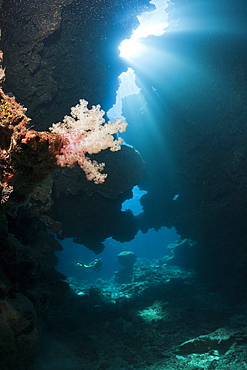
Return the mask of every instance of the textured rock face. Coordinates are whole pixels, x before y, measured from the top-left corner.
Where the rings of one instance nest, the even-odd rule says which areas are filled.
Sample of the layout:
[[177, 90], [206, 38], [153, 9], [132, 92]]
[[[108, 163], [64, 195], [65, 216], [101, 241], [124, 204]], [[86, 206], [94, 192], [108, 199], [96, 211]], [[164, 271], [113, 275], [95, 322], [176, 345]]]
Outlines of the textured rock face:
[[2, 34], [3, 48], [6, 58], [5, 62], [9, 66], [8, 71], [8, 90], [15, 94], [19, 100], [31, 108], [41, 107], [49, 103], [56, 93], [58, 88], [57, 82], [52, 75], [52, 67], [48, 62], [44, 60], [44, 41], [60, 28], [62, 12], [64, 6], [69, 4], [72, 0], [59, 0], [54, 2], [46, 1], [39, 2], [34, 0], [30, 1], [4, 1], [2, 9], [2, 21], [3, 19]]
[[3, 3], [2, 47], [5, 54], [5, 62], [8, 66], [6, 90], [15, 94], [18, 100], [28, 108], [29, 114], [38, 129], [45, 130], [52, 122], [57, 122], [82, 98], [88, 100], [90, 105], [100, 104], [107, 110], [114, 102], [115, 94], [118, 84], [118, 75], [126, 68], [120, 61], [116, 61], [117, 47], [122, 40], [129, 35], [136, 22], [135, 15], [149, 2], [145, 0], [130, 0], [123, 2], [107, 0], [100, 1], [70, 0], [45, 1], [31, 0], [20, 1], [10, 0]]
[[138, 230], [137, 224], [135, 218], [130, 210], [121, 212], [122, 202], [132, 196], [132, 187], [140, 182], [143, 175], [144, 167], [144, 163], [139, 153], [129, 146], [123, 145], [120, 151], [117, 152], [103, 151], [94, 157], [97, 161], [106, 163], [105, 171], [109, 174], [104, 184], [96, 184], [86, 181], [84, 173], [77, 167], [70, 169], [60, 169], [53, 174], [54, 182], [52, 198], [53, 204], [48, 214], [53, 219], [62, 223], [63, 227], [62, 237], [74, 238], [76, 242], [84, 245], [91, 249], [96, 253], [100, 253], [104, 249], [103, 241], [110, 236], [119, 241], [128, 241], [134, 238]]
[[0, 327], [1, 345], [1, 361], [0, 359], [1, 368], [8, 369], [15, 364], [17, 367], [19, 362], [22, 369], [25, 365], [28, 366], [34, 359], [37, 349], [39, 337], [39, 333], [37, 327], [37, 316], [33, 304], [27, 297], [20, 293], [16, 293], [15, 297], [2, 300], [0, 303], [0, 308], [1, 312], [0, 317]]
[[[169, 32], [158, 40], [156, 45], [159, 50], [164, 50], [164, 57], [143, 65], [138, 75], [138, 66], [136, 73], [146, 87], [147, 95], [147, 113], [141, 116], [144, 123], [142, 133], [133, 138], [133, 144], [141, 153], [146, 163], [146, 174], [144, 186], [148, 192], [141, 200], [144, 211], [138, 218], [140, 228], [144, 231], [151, 227], [157, 229], [162, 226], [175, 226], [182, 238], [191, 238], [200, 242], [195, 252], [198, 253], [195, 265], [198, 271], [208, 277], [215, 273], [216, 278], [227, 275], [242, 277], [244, 286], [246, 282], [246, 265], [247, 261], [246, 244], [246, 225], [247, 211], [244, 205], [247, 197], [246, 148], [245, 142], [247, 137], [246, 122], [246, 68], [242, 68], [246, 63], [246, 41], [241, 36], [246, 33], [242, 14], [246, 15], [246, 8], [243, 2], [242, 10], [232, 3], [221, 13], [224, 17], [226, 32], [219, 37], [213, 32], [198, 33], [192, 30], [189, 36], [181, 32], [175, 35]], [[202, 10], [194, 12], [192, 1], [187, 1], [187, 10], [193, 19], [203, 19]], [[152, 127], [149, 123], [150, 111], [152, 111], [158, 135], [150, 139]], [[232, 20], [230, 14], [234, 14], [234, 18], [238, 26], [233, 37], [230, 24]], [[220, 1], [212, 2], [206, 2], [215, 9], [221, 9]], [[169, 64], [165, 55], [174, 55], [174, 61]], [[152, 105], [152, 99], [159, 100], [158, 108]], [[143, 73], [144, 67], [149, 72], [146, 77]], [[180, 5], [181, 1], [175, 1], [175, 7]], [[183, 64], [183, 60], [190, 61], [189, 65]], [[151, 87], [157, 88], [155, 93]], [[180, 196], [174, 200], [175, 194]], [[158, 80], [157, 75], [163, 78]]]
[[55, 271], [56, 260], [53, 254], [55, 250], [60, 250], [60, 245], [47, 235], [46, 231], [41, 224], [39, 227], [34, 220], [28, 219], [24, 222], [19, 223], [16, 219], [9, 216], [6, 217], [2, 215], [1, 218], [0, 239], [1, 243], [0, 256], [0, 337], [1, 341], [0, 358], [0, 367], [5, 370], [15, 368], [26, 369], [33, 360], [35, 356], [39, 342], [40, 328], [40, 322], [46, 316], [49, 311], [51, 303], [59, 303], [68, 290], [67, 285], [60, 278], [64, 278], [61, 274]]
[[[131, 12], [133, 4], [137, 13], [139, 5], [147, 4], [148, 1], [130, 1], [114, 4], [110, 1], [91, 2], [66, 0], [50, 1], [13, 1], [3, 1], [1, 18], [2, 28], [1, 47], [5, 55], [4, 63], [7, 67], [4, 91], [13, 93], [19, 102], [28, 108], [28, 116], [32, 118], [36, 129], [45, 130], [54, 122], [59, 121], [80, 98], [86, 98], [92, 104], [105, 103], [106, 95], [114, 78], [117, 86], [117, 77], [123, 66], [115, 66], [111, 59], [111, 55], [114, 51], [107, 48], [113, 35], [116, 35], [116, 45], [129, 32], [135, 17]], [[0, 253], [0, 338], [1, 342], [0, 357], [0, 369], [27, 369], [34, 358], [38, 343], [40, 331], [40, 323], [48, 313], [51, 305], [61, 302], [69, 287], [63, 282], [64, 276], [55, 271], [56, 259], [53, 253], [61, 247], [48, 233], [62, 232], [61, 225], [44, 213], [51, 207], [52, 178], [46, 179], [36, 187], [29, 199], [29, 194], [33, 189], [32, 180], [40, 181], [49, 173], [53, 165], [46, 171], [40, 160], [45, 150], [39, 151], [40, 155], [36, 159], [32, 151], [38, 142], [45, 142], [46, 133], [35, 134], [34, 130], [15, 140], [16, 148], [15, 165], [24, 143], [29, 151], [13, 172], [17, 178], [15, 184], [19, 181], [19, 198], [12, 196], [12, 206], [2, 209], [0, 235], [1, 246]], [[112, 199], [111, 220], [119, 213], [119, 217], [115, 219], [115, 226], [109, 221], [105, 232], [96, 236], [96, 241], [92, 238], [90, 230], [75, 227], [72, 231], [79, 241], [99, 249], [103, 247], [101, 243], [105, 237], [114, 233], [118, 239], [126, 240], [125, 224], [129, 240], [137, 231], [131, 212], [121, 213], [121, 196], [125, 199], [130, 196], [132, 186], [139, 182], [143, 172], [144, 164], [139, 154], [132, 148], [127, 147], [115, 160], [109, 159], [106, 169], [109, 173], [110, 184], [100, 187], [96, 196], [91, 197], [96, 188], [86, 182], [81, 172], [76, 169], [72, 170], [69, 175], [54, 175], [54, 193], [56, 198], [64, 191], [71, 195], [78, 194], [83, 202], [82, 209], [90, 211], [92, 204], [88, 200], [93, 198], [93, 204], [103, 218], [109, 199]], [[1, 161], [2, 182], [12, 186], [11, 181], [3, 162], [3, 155]], [[12, 118], [11, 113], [2, 99], [1, 118]], [[127, 13], [127, 22], [118, 22], [117, 14], [120, 10]], [[1, 135], [2, 154], [7, 158], [8, 143], [3, 143], [4, 135]], [[41, 171], [36, 172], [26, 165], [34, 162]], [[64, 236], [68, 235], [66, 219], [64, 225]], [[121, 182], [117, 181], [117, 175], [121, 175]], [[92, 220], [88, 217], [86, 222], [87, 226]], [[121, 162], [121, 172], [116, 169]], [[112, 157], [107, 153], [101, 156]], [[79, 179], [83, 181], [78, 188]], [[15, 99], [10, 98], [9, 104]], [[38, 173], [42, 174], [38, 180]]]
[[[225, 38], [200, 37], [196, 32], [194, 36], [194, 47], [190, 51], [184, 35], [178, 34], [177, 40], [181, 51], [189, 52], [200, 64], [216, 72], [212, 79], [197, 79], [193, 69], [188, 76], [190, 83], [184, 85], [177, 76], [181, 70], [170, 76], [175, 81], [176, 93], [167, 97], [163, 79], [157, 89], [161, 108], [154, 112], [159, 133], [159, 142], [151, 140], [148, 130], [142, 138], [142, 144], [136, 136], [136, 146], [146, 161], [146, 175], [143, 186], [149, 191], [142, 199], [144, 213], [136, 218], [130, 212], [121, 212], [121, 202], [131, 196], [131, 187], [140, 181], [144, 162], [130, 149], [125, 163], [130, 170], [121, 172], [121, 182], [115, 181], [120, 172], [109, 162], [109, 169], [112, 174], [110, 184], [95, 190], [92, 185], [81, 182], [82, 176], [75, 167], [72, 176], [63, 171], [54, 175], [54, 206], [50, 211], [51, 220], [46, 218], [47, 223], [62, 219], [64, 236], [73, 238], [98, 252], [103, 248], [102, 240], [112, 235], [118, 241], [131, 240], [139, 229], [145, 231], [152, 227], [175, 226], [182, 236], [198, 240], [195, 259], [190, 249], [191, 257], [198, 272], [204, 272], [205, 276], [221, 278], [223, 282], [233, 280], [234, 292], [236, 286], [246, 289], [247, 238], [246, 232], [246, 109], [246, 45], [240, 40]], [[25, 105], [37, 129], [43, 129], [60, 120], [80, 98], [86, 98], [92, 104], [108, 105], [112, 97], [108, 91], [117, 85], [117, 77], [124, 67], [111, 57], [115, 52], [109, 45], [117, 44], [130, 33], [139, 6], [149, 4], [145, 0], [114, 1], [67, 1], [5, 0], [2, 5], [2, 44], [6, 58], [7, 70], [6, 91], [12, 91], [21, 103]], [[2, 369], [15, 360], [21, 370], [32, 360], [37, 342], [38, 322], [48, 311], [52, 297], [57, 303], [60, 298], [57, 291], [66, 292], [66, 286], [61, 281], [61, 276], [55, 272], [55, 261], [53, 253], [59, 246], [48, 236], [45, 226], [22, 211], [1, 217], [0, 284], [0, 295], [3, 311], [0, 317], [0, 333], [3, 344], [1, 348], [4, 359]], [[146, 86], [152, 98], [154, 94], [153, 82], [146, 80]], [[161, 70], [157, 64], [153, 70], [163, 77], [163, 62]], [[34, 214], [39, 216], [42, 208], [37, 205]], [[121, 12], [127, 14], [124, 21], [118, 20]], [[164, 111], [170, 118], [170, 122], [165, 124]], [[160, 48], [164, 47], [164, 37], [160, 42]], [[172, 200], [175, 194], [179, 194], [177, 201]], [[234, 2], [230, 14], [235, 14]], [[225, 80], [231, 82], [226, 90]], [[193, 8], [193, 0], [186, 3]], [[72, 215], [64, 211], [72, 208]], [[170, 34], [170, 45], [175, 44]], [[60, 204], [60, 193], [64, 204]], [[92, 230], [92, 223], [98, 227]], [[216, 1], [211, 2], [213, 9]], [[149, 122], [149, 114], [145, 119]]]
[[[244, 45], [241, 40], [222, 40], [215, 38], [200, 38], [195, 33], [195, 47], [187, 51], [182, 34], [169, 44], [178, 43], [181, 47], [181, 60], [184, 52], [189, 52], [199, 63], [217, 72], [212, 79], [193, 79], [192, 70], [190, 84], [185, 85], [171, 73], [168, 77], [176, 82], [175, 94], [168, 99], [161, 86], [157, 86], [157, 92], [162, 106], [166, 107], [170, 117], [170, 124], [164, 124], [164, 117], [157, 111], [157, 126], [159, 130], [161, 145], [150, 140], [149, 134], [142, 136], [143, 143], [138, 142], [138, 137], [133, 143], [147, 162], [145, 184], [148, 194], [142, 198], [144, 213], [138, 218], [138, 227], [145, 232], [149, 227], [174, 226], [182, 236], [200, 240], [201, 248], [205, 250], [202, 261], [221, 247], [227, 245], [227, 251], [238, 250], [237, 254], [241, 256], [245, 248], [245, 228], [246, 210], [243, 205], [246, 198], [246, 156], [245, 149], [246, 127], [245, 93], [246, 89]], [[21, 12], [16, 7], [16, 1], [3, 2], [3, 18], [2, 42], [6, 56], [7, 72], [6, 89], [12, 90], [29, 109], [29, 113], [39, 128], [43, 128], [60, 119], [82, 96], [94, 104], [106, 102], [106, 91], [112, 90], [122, 66], [114, 61], [109, 46], [120, 41], [129, 33], [134, 23], [135, 14], [146, 1], [119, 3], [114, 4], [104, 1], [99, 3], [80, 1], [59, 1], [49, 5], [33, 0], [31, 7], [24, 0]], [[168, 47], [167, 42], [172, 35], [167, 35], [160, 42], [160, 48]], [[151, 97], [153, 93], [151, 74], [150, 81], [144, 81]], [[228, 76], [233, 88], [225, 89], [225, 80]], [[164, 70], [157, 64], [153, 70], [162, 74]], [[240, 265], [241, 257], [238, 258], [236, 271], [243, 270]], [[175, 194], [179, 194], [178, 200], [174, 203], [173, 198]], [[118, 14], [126, 14], [124, 21]], [[228, 230], [232, 230], [230, 239]], [[164, 142], [167, 146], [164, 153]], [[225, 254], [222, 248], [220, 255]], [[219, 59], [219, 51], [223, 57]]]

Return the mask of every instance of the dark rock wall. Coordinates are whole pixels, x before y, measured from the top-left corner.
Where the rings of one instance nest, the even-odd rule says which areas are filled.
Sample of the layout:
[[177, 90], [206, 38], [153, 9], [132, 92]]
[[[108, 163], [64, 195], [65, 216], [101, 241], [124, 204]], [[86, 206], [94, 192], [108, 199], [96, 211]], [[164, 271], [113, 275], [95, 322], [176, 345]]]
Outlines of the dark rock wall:
[[53, 2], [47, 1], [12, 0], [3, 2], [2, 15], [2, 47], [5, 54], [5, 62], [8, 67], [5, 90], [14, 93], [18, 100], [27, 107], [29, 116], [33, 119], [36, 129], [46, 129], [51, 123], [60, 121], [64, 115], [69, 113], [70, 107], [75, 105], [82, 98], [86, 99], [90, 105], [102, 104], [103, 109], [108, 109], [113, 104], [118, 83], [118, 76], [124, 67], [117, 58], [118, 52], [117, 47], [122, 40], [130, 35], [132, 29], [136, 23], [135, 15], [139, 13], [149, 2], [145, 0], [134, 1], [130, 0], [123, 2], [104, 0], [97, 1], [71, 0], [60, 0]]
[[58, 242], [48, 236], [46, 230], [42, 224], [38, 225], [37, 220], [25, 219], [20, 222], [15, 218], [2, 216], [1, 215], [0, 238], [1, 243], [0, 256], [0, 336], [1, 343], [0, 354], [0, 368], [6, 370], [15, 368], [22, 369], [27, 369], [30, 364], [34, 359], [38, 349], [41, 324], [41, 321], [46, 318], [49, 313], [51, 308], [51, 304], [60, 304], [65, 295], [68, 291], [68, 286], [60, 279], [65, 279], [62, 275], [55, 271], [56, 259], [53, 252], [61, 248]]
[[[144, 84], [147, 94], [147, 116], [143, 118], [147, 129], [133, 140], [133, 145], [141, 152], [146, 164], [147, 175], [143, 183], [144, 188], [149, 192], [141, 199], [145, 211], [139, 218], [140, 228], [145, 231], [151, 226], [155, 228], [162, 226], [174, 226], [182, 237], [188, 237], [198, 241], [200, 253], [197, 262], [197, 271], [208, 276], [222, 276], [223, 282], [226, 277], [242, 279], [242, 287], [246, 284], [246, 219], [247, 178], [246, 165], [247, 156], [246, 145], [247, 134], [246, 127], [247, 116], [246, 107], [247, 100], [246, 71], [246, 31], [245, 22], [247, 11], [245, 2], [241, 5], [232, 3], [222, 8], [221, 2], [206, 2], [212, 12], [211, 23], [208, 31], [193, 31], [193, 27], [186, 32], [168, 33], [156, 41], [151, 39], [150, 45], [165, 51], [163, 59], [152, 62], [152, 71], [145, 75], [137, 70], [137, 75]], [[198, 24], [202, 24], [206, 14], [200, 14], [198, 9], [192, 7], [193, 2], [188, 1], [185, 8], [188, 13]], [[166, 59], [165, 55], [175, 55], [172, 66]], [[155, 121], [149, 124], [150, 111], [152, 112]], [[154, 99], [160, 101], [157, 108], [152, 103]], [[179, 194], [178, 200], [174, 201], [173, 196]], [[158, 132], [156, 139], [152, 127]], [[222, 17], [223, 23], [215, 21]], [[180, 5], [179, 1], [175, 2], [175, 7]], [[158, 90], [153, 91], [152, 85]], [[221, 30], [222, 24], [225, 28]]]
[[137, 223], [135, 218], [130, 210], [125, 211], [121, 211], [122, 202], [132, 197], [132, 187], [137, 184], [142, 180], [145, 165], [139, 153], [129, 146], [123, 145], [120, 151], [114, 152], [107, 150], [103, 151], [97, 155], [97, 161], [106, 163], [105, 170], [108, 176], [103, 184], [95, 184], [86, 180], [83, 172], [78, 166], [72, 169], [64, 168], [55, 171], [53, 175], [54, 183], [52, 198], [53, 204], [48, 213], [51, 218], [62, 223], [62, 233], [60, 237], [73, 238], [75, 242], [82, 244], [91, 249], [96, 253], [101, 253], [104, 248], [103, 241], [111, 236], [116, 240], [123, 242], [132, 240], [138, 231]]
[[[232, 2], [223, 7], [219, 2], [208, 2], [206, 11], [211, 11], [211, 24], [217, 20], [216, 8], [223, 15], [225, 32], [193, 32], [193, 27], [199, 23], [201, 15], [193, 6], [193, 2], [188, 0], [185, 7], [179, 0], [174, 4], [182, 12], [177, 17], [191, 16], [191, 29], [184, 33], [168, 34], [158, 40], [151, 39], [150, 43], [172, 53], [175, 47], [180, 50], [177, 56], [178, 61], [186, 53], [206, 74], [199, 73], [191, 66], [187, 66], [187, 79], [182, 81], [180, 77], [185, 71], [178, 62], [170, 72], [162, 68], [160, 61], [154, 61], [153, 74], [149, 70], [149, 78], [137, 70], [138, 77], [142, 80], [153, 99], [159, 97], [155, 115], [160, 138], [159, 142], [148, 132], [142, 134], [142, 143], [137, 135], [134, 144], [147, 163], [143, 187], [149, 191], [141, 200], [145, 211], [138, 219], [138, 227], [145, 232], [149, 227], [175, 226], [182, 237], [188, 237], [198, 240], [202, 258], [198, 262], [198, 269], [202, 268], [206, 259], [212, 266], [219, 265], [224, 269], [229, 269], [231, 257], [237, 256], [238, 262], [245, 250], [246, 196], [246, 152], [245, 148], [246, 134], [246, 49], [244, 19], [246, 12], [245, 3], [240, 7]], [[116, 3], [105, 1], [92, 2], [63, 0], [50, 4], [24, 1], [4, 1], [2, 8], [2, 46], [6, 57], [7, 75], [5, 89], [13, 92], [28, 108], [28, 112], [37, 128], [46, 128], [51, 122], [59, 121], [80, 98], [85, 98], [92, 104], [100, 103], [107, 108], [112, 103], [119, 73], [125, 68], [116, 57], [118, 43], [129, 35], [136, 22], [135, 15], [149, 3], [145, 1]], [[156, 96], [152, 88], [155, 81], [155, 74], [163, 77], [157, 85]], [[173, 92], [164, 90], [166, 81], [173, 83]], [[178, 201], [173, 201], [174, 194], [179, 194]], [[239, 271], [237, 260], [235, 271]], [[148, 105], [148, 112], [154, 108]], [[126, 235], [133, 234], [126, 229]], [[133, 219], [134, 229], [137, 221]], [[218, 258], [214, 258], [215, 251]]]
[[[111, 236], [120, 241], [131, 240], [139, 229], [146, 231], [152, 227], [175, 226], [182, 237], [197, 240], [196, 259], [191, 256], [195, 268], [207, 277], [220, 278], [230, 286], [244, 288], [246, 284], [247, 243], [246, 226], [246, 199], [247, 195], [246, 150], [246, 31], [242, 21], [246, 15], [246, 6], [228, 2], [226, 7], [219, 7], [220, 14], [224, 14], [227, 27], [234, 30], [229, 33], [199, 35], [196, 31], [188, 43], [188, 34], [168, 34], [156, 41], [158, 47], [172, 51], [174, 45], [179, 46], [178, 61], [186, 52], [198, 66], [208, 72], [202, 75], [189, 66], [186, 81], [179, 78], [186, 73], [178, 62], [169, 73], [155, 59], [153, 70], [160, 82], [155, 84], [156, 94], [152, 88], [156, 77], [149, 71], [149, 78], [137, 71], [138, 76], [144, 83], [152, 98], [158, 101], [155, 112], [159, 141], [148, 130], [137, 136], [134, 144], [141, 153], [146, 163], [146, 173], [142, 185], [148, 192], [142, 199], [144, 213], [136, 219], [130, 212], [121, 212], [121, 202], [131, 196], [131, 187], [140, 181], [143, 169], [143, 163], [139, 155], [132, 149], [125, 149], [125, 157], [119, 159], [124, 165], [124, 171], [118, 171], [119, 163], [113, 159], [109, 160], [112, 175], [109, 184], [102, 188], [78, 185], [82, 180], [82, 174], [75, 169], [69, 174], [62, 171], [54, 175], [53, 206], [50, 210], [50, 217], [63, 223], [63, 236], [72, 237], [98, 252], [103, 248], [102, 243], [106, 237]], [[85, 98], [91, 104], [101, 104], [105, 110], [112, 105], [117, 84], [117, 76], [126, 68], [116, 56], [120, 41], [129, 36], [136, 22], [135, 15], [149, 5], [147, 0], [117, 1], [49, 0], [5, 0], [2, 5], [1, 25], [2, 31], [1, 47], [4, 52], [7, 69], [4, 91], [13, 93], [21, 104], [25, 105], [36, 129], [41, 130], [60, 120], [80, 98]], [[58, 303], [60, 298], [56, 292], [66, 293], [66, 288], [55, 268], [54, 250], [60, 247], [47, 233], [45, 226], [36, 218], [28, 218], [25, 209], [18, 209], [15, 214], [1, 215], [0, 289], [1, 298], [0, 333], [3, 344], [1, 348], [1, 368], [25, 368], [33, 358], [38, 341], [39, 322], [49, 310], [51, 302]], [[173, 83], [173, 93], [164, 88], [167, 79]], [[221, 2], [209, 1], [213, 20], [215, 6]], [[193, 1], [187, 0], [188, 16], [194, 7]], [[148, 103], [147, 108], [149, 112], [154, 108]], [[179, 194], [177, 201], [172, 200], [175, 194]], [[94, 224], [102, 226], [97, 229], [90, 226]], [[181, 5], [182, 1], [175, 1], [175, 5]], [[195, 16], [191, 23], [199, 22]]]
[[[179, 0], [174, 5], [186, 12], [177, 16], [191, 16], [191, 30], [176, 35], [168, 34], [156, 41], [158, 47], [172, 51], [175, 45], [181, 47], [177, 57], [182, 59], [184, 53], [192, 57], [192, 61], [206, 71], [204, 76], [188, 65], [187, 80], [180, 81], [179, 74], [186, 74], [179, 62], [168, 75], [154, 60], [154, 74], [164, 77], [156, 87], [159, 101], [156, 113], [160, 139], [158, 143], [147, 131], [142, 144], [137, 138], [134, 144], [141, 152], [147, 164], [143, 185], [149, 192], [141, 199], [145, 211], [138, 219], [139, 228], [144, 231], [151, 227], [175, 226], [182, 237], [188, 237], [198, 240], [202, 258], [198, 262], [198, 270], [209, 264], [229, 270], [232, 256], [236, 259], [235, 271], [243, 270], [239, 265], [242, 256], [246, 261], [245, 251], [246, 195], [246, 108], [246, 47], [244, 21], [247, 6], [230, 3], [224, 6], [218, 2], [208, 2], [206, 6], [212, 23], [217, 20], [216, 8], [223, 16], [226, 32], [204, 33], [190, 31], [200, 22], [201, 14], [197, 14], [192, 1], [187, 1], [185, 8]], [[5, 89], [13, 92], [22, 104], [26, 105], [36, 127], [44, 129], [52, 122], [61, 120], [62, 116], [82, 97], [94, 104], [100, 103], [106, 106], [114, 99], [113, 93], [117, 83], [117, 76], [125, 68], [116, 57], [118, 43], [129, 34], [136, 21], [134, 16], [147, 5], [147, 1], [116, 3], [108, 1], [88, 2], [66, 0], [51, 3], [23, 1], [4, 1], [2, 8], [2, 46], [6, 57], [7, 75]], [[149, 78], [139, 73], [138, 77], [142, 79], [150, 93], [155, 98], [152, 88], [155, 77], [149, 73]], [[163, 89], [167, 79], [173, 82], [173, 94]], [[178, 201], [173, 201], [174, 194], [179, 194]]]
[[[140, 181], [143, 170], [143, 162], [139, 154], [132, 148], [126, 148], [124, 159], [121, 152], [117, 155], [118, 161], [112, 155], [108, 165], [110, 183], [92, 196], [96, 188], [87, 184], [81, 171], [73, 170], [64, 176], [54, 175], [54, 179], [58, 178], [58, 182], [54, 186], [53, 200], [55, 209], [59, 208], [60, 199], [59, 194], [63, 195], [63, 213], [71, 209], [72, 199], [76, 207], [76, 213], [70, 223], [58, 224], [58, 215], [55, 211], [53, 220], [44, 213], [50, 208], [52, 202], [50, 197], [52, 180], [39, 185], [27, 203], [12, 205], [6, 215], [2, 209], [0, 236], [1, 241], [0, 256], [0, 369], [27, 369], [35, 356], [39, 341], [41, 322], [49, 314], [51, 306], [59, 304], [68, 291], [68, 286], [63, 281], [64, 277], [55, 270], [57, 260], [53, 253], [61, 247], [48, 233], [61, 232], [61, 225], [64, 229], [64, 236], [70, 236], [98, 251], [103, 247], [101, 243], [109, 235], [113, 235], [120, 240], [132, 239], [137, 231], [134, 218], [130, 211], [121, 214], [121, 195], [125, 199], [131, 196], [131, 187]], [[1, 3], [1, 48], [4, 53], [4, 63], [6, 67], [6, 81], [3, 88], [6, 93], [14, 94], [19, 102], [28, 108], [28, 114], [36, 130], [45, 130], [54, 122], [60, 121], [81, 98], [88, 100], [90, 105], [103, 104], [112, 104], [115, 97], [114, 85], [117, 86], [117, 78], [123, 67], [114, 60], [119, 42], [130, 32], [138, 10], [146, 5], [147, 1], [114, 2], [110, 1], [83, 1], [61, 0], [53, 1], [7, 0]], [[95, 223], [95, 216], [99, 217], [99, 223], [105, 218], [105, 226], [98, 234], [89, 226]], [[72, 221], [75, 221], [73, 235], [69, 232]], [[121, 160], [122, 172], [116, 168]], [[108, 218], [104, 216], [105, 209], [109, 209]], [[117, 176], [121, 176], [121, 182], [118, 186]], [[85, 217], [86, 212], [90, 213], [90, 217]], [[126, 166], [130, 160], [131, 166]], [[79, 184], [80, 179], [84, 185]]]

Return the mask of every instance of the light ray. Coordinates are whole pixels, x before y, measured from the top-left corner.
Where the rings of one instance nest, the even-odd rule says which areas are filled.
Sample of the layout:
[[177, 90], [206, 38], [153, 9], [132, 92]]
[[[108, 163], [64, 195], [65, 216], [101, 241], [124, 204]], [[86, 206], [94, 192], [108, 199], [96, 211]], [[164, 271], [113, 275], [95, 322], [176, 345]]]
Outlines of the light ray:
[[165, 33], [166, 29], [169, 25], [168, 20], [168, 14], [166, 10], [171, 0], [151, 0], [150, 3], [156, 7], [153, 11], [145, 12], [138, 16], [139, 25], [133, 32], [130, 38], [123, 40], [119, 46], [120, 56], [128, 60], [134, 59], [138, 55], [142, 54], [143, 50], [146, 47], [142, 44], [141, 40], [146, 38], [151, 35], [156, 36], [160, 36]]

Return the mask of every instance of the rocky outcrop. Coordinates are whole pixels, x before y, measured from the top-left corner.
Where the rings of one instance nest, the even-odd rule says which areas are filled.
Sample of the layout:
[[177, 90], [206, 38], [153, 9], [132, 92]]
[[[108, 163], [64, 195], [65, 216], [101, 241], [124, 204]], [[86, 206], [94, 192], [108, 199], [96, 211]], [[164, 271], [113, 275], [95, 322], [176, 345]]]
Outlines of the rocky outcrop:
[[64, 276], [55, 271], [56, 259], [53, 252], [61, 248], [58, 242], [48, 236], [46, 230], [41, 224], [38, 226], [34, 219], [26, 219], [26, 222], [19, 223], [16, 219], [9, 216], [1, 216], [1, 220], [0, 241], [1, 239], [0, 262], [0, 336], [1, 340], [0, 359], [0, 365], [2, 369], [7, 370], [15, 368], [22, 369], [27, 369], [34, 359], [38, 348], [42, 321], [50, 311], [51, 305], [60, 303], [62, 299], [68, 291], [68, 285], [63, 282]]

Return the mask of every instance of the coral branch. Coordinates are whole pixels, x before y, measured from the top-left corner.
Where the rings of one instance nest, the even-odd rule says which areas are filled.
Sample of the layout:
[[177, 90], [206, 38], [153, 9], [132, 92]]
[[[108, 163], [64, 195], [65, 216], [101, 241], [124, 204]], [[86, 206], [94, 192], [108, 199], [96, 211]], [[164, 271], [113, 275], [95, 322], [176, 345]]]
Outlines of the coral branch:
[[119, 132], [125, 131], [127, 126], [127, 122], [118, 119], [114, 122], [105, 123], [104, 117], [105, 111], [101, 110], [99, 105], [93, 106], [90, 111], [87, 107], [88, 103], [84, 100], [80, 100], [78, 105], [71, 108], [71, 116], [65, 116], [63, 122], [59, 123], [53, 124], [50, 130], [52, 133], [59, 134], [62, 138], [63, 144], [60, 152], [57, 156], [57, 164], [62, 167], [64, 166], [73, 167], [77, 162], [85, 172], [85, 173], [88, 180], [92, 180], [96, 183], [103, 183], [108, 174], [101, 174], [104, 167], [103, 163], [99, 164], [95, 161], [91, 161], [85, 154], [93, 154], [98, 153], [102, 150], [109, 148], [111, 151], [115, 151], [119, 150], [122, 142], [121, 138], [115, 139], [113, 135]]
[[[106, 123], [103, 117], [106, 113], [100, 109], [100, 105], [94, 106], [90, 111], [87, 107], [88, 103], [84, 100], [80, 100], [78, 105], [71, 107], [71, 116], [65, 116], [63, 122], [53, 124], [50, 129], [51, 133], [45, 132], [37, 132], [26, 127], [29, 121], [26, 115], [26, 108], [16, 102], [15, 98], [5, 95], [0, 87], [0, 186], [1, 204], [5, 203], [9, 198], [12, 192], [15, 192], [15, 198], [24, 199], [31, 193], [36, 183], [41, 181], [57, 166], [64, 166], [73, 167], [77, 162], [84, 171], [87, 179], [93, 181], [97, 184], [104, 182], [107, 174], [102, 173], [105, 163], [99, 163], [87, 157], [86, 154], [94, 154], [108, 148], [112, 151], [119, 150], [122, 142], [122, 138], [115, 138], [114, 134], [125, 131], [127, 123], [119, 119], [114, 122], [110, 122]], [[0, 50], [0, 83], [4, 81], [5, 75], [5, 69], [2, 68], [3, 54]]]

